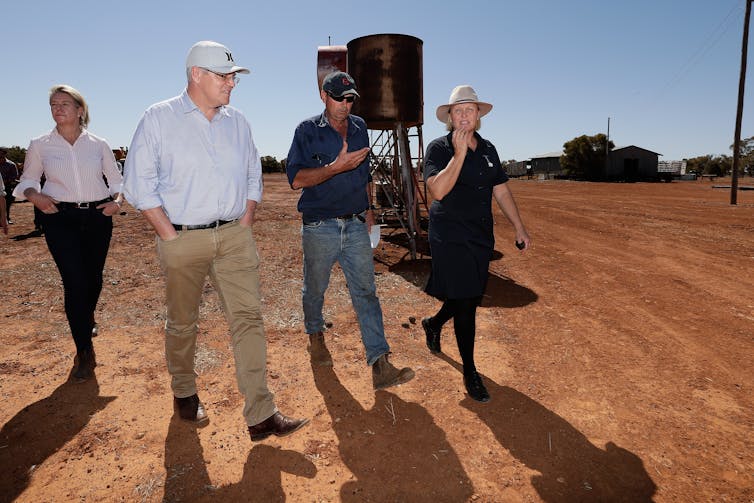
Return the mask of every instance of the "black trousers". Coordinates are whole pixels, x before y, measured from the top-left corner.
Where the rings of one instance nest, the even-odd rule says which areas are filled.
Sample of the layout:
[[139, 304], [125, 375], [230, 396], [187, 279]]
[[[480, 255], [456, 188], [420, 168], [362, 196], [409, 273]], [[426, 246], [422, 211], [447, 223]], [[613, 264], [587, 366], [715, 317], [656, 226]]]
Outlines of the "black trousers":
[[472, 297], [474, 298], [454, 299], [446, 299], [438, 313], [434, 316], [430, 322], [436, 329], [440, 329], [444, 324], [452, 318], [454, 321], [454, 330], [459, 351], [462, 361], [464, 374], [468, 375], [476, 372], [474, 356], [475, 336], [475, 320], [476, 310], [481, 301], [481, 297]]
[[6, 193], [5, 197], [6, 201], [6, 215], [7, 219], [11, 220], [10, 210], [12, 205], [15, 201], [15, 197], [12, 194], [12, 188], [9, 189], [7, 185], [6, 188]]
[[44, 226], [46, 242], [58, 268], [63, 282], [65, 311], [78, 353], [92, 348], [92, 328], [94, 320], [94, 312], [102, 289], [103, 271], [112, 234], [112, 218], [104, 215], [101, 210], [91, 209], [60, 208], [58, 213], [42, 215], [42, 225]]

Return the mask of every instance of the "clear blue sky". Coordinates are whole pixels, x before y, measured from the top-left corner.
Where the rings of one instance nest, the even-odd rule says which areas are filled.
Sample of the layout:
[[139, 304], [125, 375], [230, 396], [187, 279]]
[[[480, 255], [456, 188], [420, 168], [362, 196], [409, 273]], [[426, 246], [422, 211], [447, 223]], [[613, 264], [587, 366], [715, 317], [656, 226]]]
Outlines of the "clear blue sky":
[[[250, 119], [260, 153], [285, 158], [295, 126], [300, 120], [322, 111], [316, 87], [317, 46], [346, 44], [354, 38], [377, 33], [404, 33], [423, 39], [425, 143], [444, 132], [434, 115], [435, 107], [446, 102], [453, 86], [464, 83], [474, 86], [482, 100], [495, 104], [492, 113], [484, 119], [481, 134], [494, 142], [503, 158], [522, 160], [537, 154], [561, 150], [563, 143], [579, 135], [606, 132], [609, 116], [611, 138], [617, 146], [636, 145], [658, 152], [665, 161], [709, 154], [732, 154], [745, 0], [646, 0], [624, 1], [584, 0], [468, 0], [460, 3], [441, 0], [384, 0], [377, 2], [255, 1], [133, 0], [126, 2], [72, 0], [68, 2], [14, 0], [4, 4], [1, 52], [3, 97], [0, 144], [27, 147], [30, 139], [53, 128], [46, 96], [51, 85], [64, 82], [79, 89], [90, 103], [92, 132], [106, 138], [113, 147], [127, 146], [145, 107], [180, 93], [185, 84], [185, 58], [190, 45], [199, 40], [216, 40], [230, 47], [237, 62], [253, 71], [235, 89], [231, 102]], [[750, 75], [741, 137], [754, 136], [754, 77]]]

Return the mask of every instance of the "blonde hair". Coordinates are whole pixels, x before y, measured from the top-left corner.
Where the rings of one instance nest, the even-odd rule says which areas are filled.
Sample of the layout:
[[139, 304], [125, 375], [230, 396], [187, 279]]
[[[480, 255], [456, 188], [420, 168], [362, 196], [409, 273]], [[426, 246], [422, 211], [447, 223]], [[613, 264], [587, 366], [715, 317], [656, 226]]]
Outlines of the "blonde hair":
[[78, 90], [68, 85], [61, 84], [53, 86], [50, 90], [49, 97], [50, 103], [53, 96], [57, 93], [63, 93], [69, 95], [79, 107], [83, 109], [83, 113], [79, 118], [79, 123], [81, 127], [86, 128], [90, 121], [88, 106], [82, 94]]

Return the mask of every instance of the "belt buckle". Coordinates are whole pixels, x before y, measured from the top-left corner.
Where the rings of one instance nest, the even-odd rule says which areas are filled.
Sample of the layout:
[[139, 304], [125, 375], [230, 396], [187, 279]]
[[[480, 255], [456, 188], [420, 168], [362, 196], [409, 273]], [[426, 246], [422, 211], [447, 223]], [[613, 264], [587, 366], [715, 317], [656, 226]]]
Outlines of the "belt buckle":
[[89, 209], [90, 205], [90, 203], [88, 202], [85, 202], [81, 203], [76, 203], [76, 208], [81, 209]]

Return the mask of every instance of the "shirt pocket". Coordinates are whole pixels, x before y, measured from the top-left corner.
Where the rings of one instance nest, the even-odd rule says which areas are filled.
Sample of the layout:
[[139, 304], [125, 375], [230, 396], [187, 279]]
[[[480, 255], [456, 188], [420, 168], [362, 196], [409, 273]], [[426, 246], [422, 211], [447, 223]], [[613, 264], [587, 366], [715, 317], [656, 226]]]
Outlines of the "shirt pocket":
[[337, 156], [332, 156], [334, 155], [328, 153], [315, 151], [311, 157], [312, 162], [318, 167], [321, 167], [331, 163], [335, 160]]

